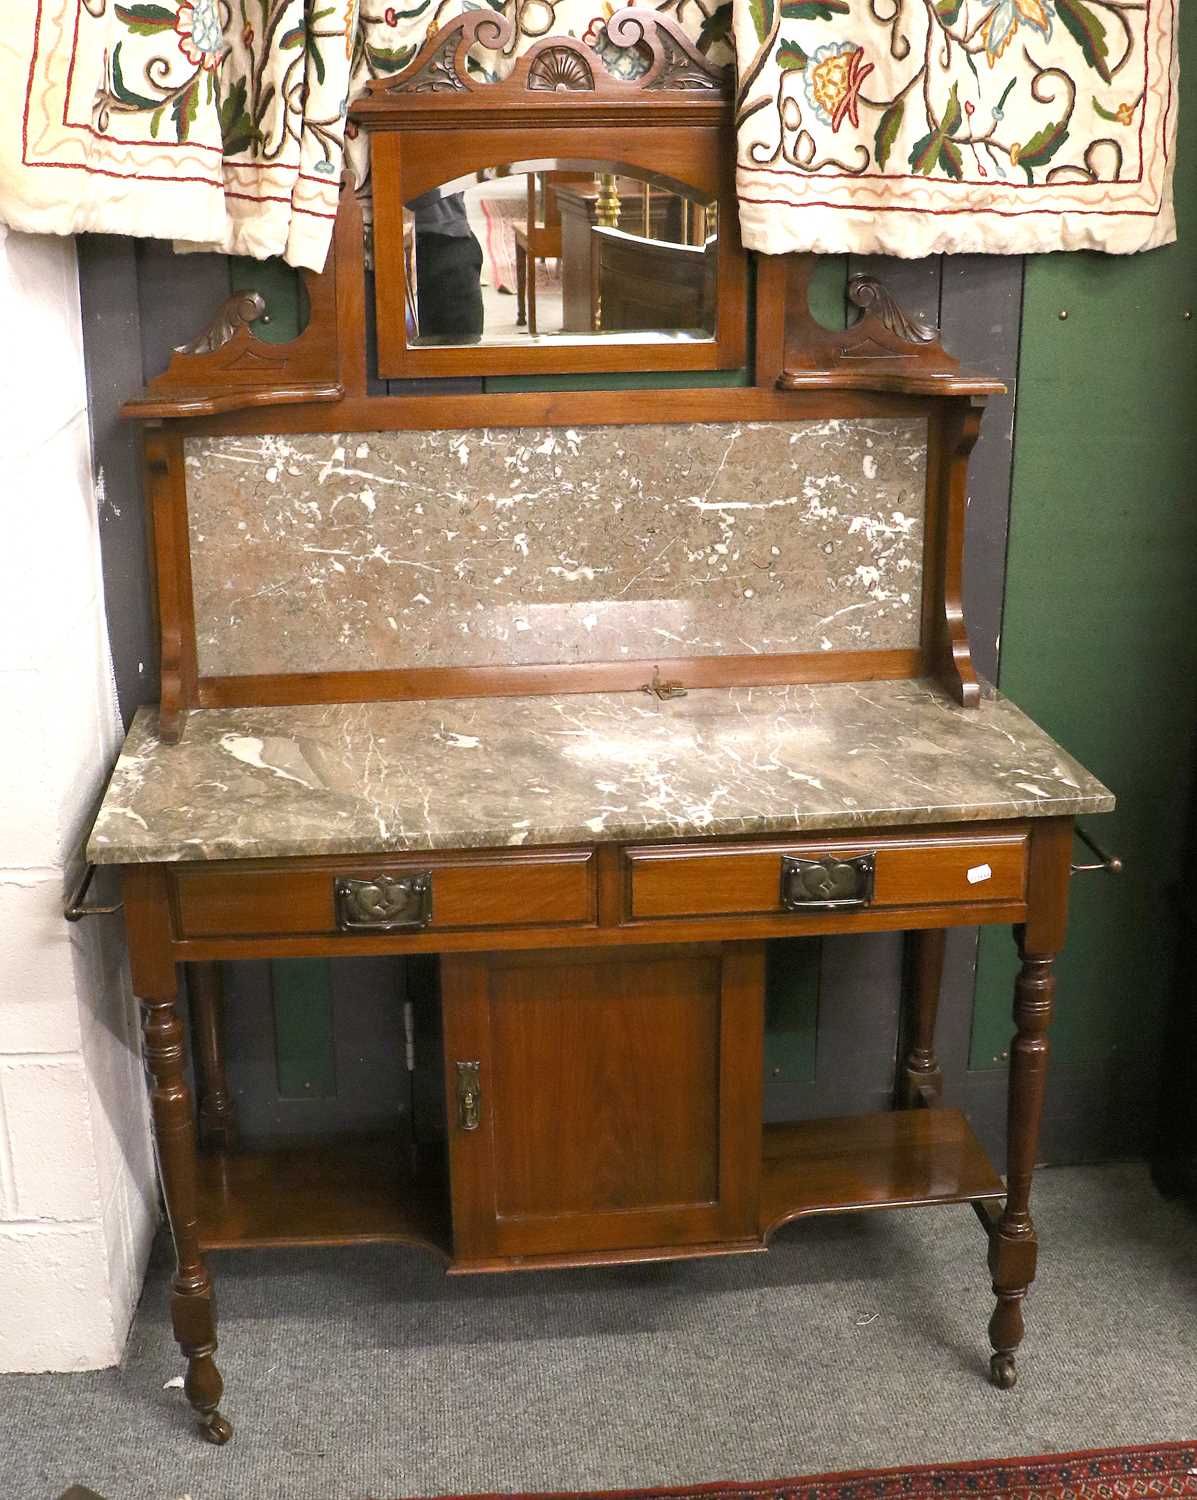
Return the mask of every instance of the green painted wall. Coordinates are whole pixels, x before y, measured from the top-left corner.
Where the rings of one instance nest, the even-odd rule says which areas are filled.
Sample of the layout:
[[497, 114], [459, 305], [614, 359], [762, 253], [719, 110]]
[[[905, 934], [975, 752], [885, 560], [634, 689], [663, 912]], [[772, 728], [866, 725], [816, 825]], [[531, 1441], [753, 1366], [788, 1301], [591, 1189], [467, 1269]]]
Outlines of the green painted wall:
[[277, 1084], [280, 1099], [330, 1098], [336, 1095], [334, 1028], [331, 959], [278, 959], [270, 963]]
[[[1165, 1008], [1170, 1001], [1187, 806], [1193, 789], [1197, 659], [1193, 582], [1197, 558], [1197, 93], [1182, 98], [1175, 185], [1180, 237], [1176, 244], [1143, 255], [1055, 254], [1028, 258], [1023, 308], [1007, 584], [1001, 653], [1000, 687], [1108, 784], [1120, 801], [1115, 815], [1089, 820], [1093, 833], [1127, 860], [1126, 875], [1075, 879], [1069, 944], [1060, 966], [1060, 1000], [1054, 1038], [1057, 1062], [1087, 1064], [1137, 1056], [1143, 1066], [1158, 1052]], [[1000, 1063], [1008, 1043], [1012, 947], [1003, 931], [983, 936], [970, 1065], [982, 1069]], [[1197, 53], [1197, 6], [1180, 8], [1182, 54]]]
[[764, 1061], [766, 1082], [813, 1083], [816, 1071], [822, 940], [816, 939], [778, 939], [767, 945], [765, 1033]]

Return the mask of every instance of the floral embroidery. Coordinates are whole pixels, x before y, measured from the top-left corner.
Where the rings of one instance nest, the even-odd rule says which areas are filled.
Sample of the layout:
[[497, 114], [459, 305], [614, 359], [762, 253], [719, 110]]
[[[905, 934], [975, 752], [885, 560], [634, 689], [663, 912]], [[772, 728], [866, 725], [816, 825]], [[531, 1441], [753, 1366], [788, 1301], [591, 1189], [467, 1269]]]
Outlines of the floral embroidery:
[[[83, 0], [79, 15], [97, 64], [89, 77], [80, 69], [76, 85], [90, 110], [89, 128], [97, 135], [132, 144], [180, 145], [193, 141], [206, 155], [219, 145], [224, 160], [255, 169], [242, 175], [229, 217], [235, 221], [282, 220], [289, 180], [301, 179], [294, 222], [306, 244], [316, 245], [328, 226], [345, 155], [360, 186], [368, 181], [369, 162], [365, 139], [347, 120], [347, 106], [369, 79], [395, 75], [410, 63], [419, 49], [462, 11], [494, 7], [512, 23], [513, 35], [501, 54], [478, 47], [472, 60], [481, 77], [504, 76], [536, 39], [555, 33], [578, 36], [583, 30], [610, 70], [627, 79], [641, 75], [650, 63], [645, 48], [615, 48], [606, 33], [606, 23], [625, 0]], [[678, 21], [703, 51], [727, 55], [731, 0], [649, 0], [654, 8]]]
[[[607, 23], [615, 13], [615, 7], [606, 0], [602, 8], [602, 14], [592, 16], [581, 37], [599, 56], [608, 70], [617, 77], [630, 81], [642, 76], [651, 64], [651, 55], [636, 47], [619, 47], [610, 41], [607, 32]], [[636, 0], [627, 0], [628, 5], [634, 4]]]
[[864, 50], [850, 42], [827, 44], [817, 49], [804, 68], [804, 84], [808, 99], [818, 118], [837, 132], [846, 116], [855, 128], [859, 124], [858, 104], [861, 86], [864, 80], [873, 70], [873, 64], [864, 64]]
[[217, 0], [181, 0], [173, 28], [178, 33], [180, 49], [191, 63], [210, 71], [218, 67], [226, 51], [222, 21]]
[[981, 33], [989, 66], [994, 67], [1014, 38], [1021, 22], [1031, 27], [1045, 39], [1050, 39], [1052, 30], [1052, 15], [1049, 0], [1001, 0], [989, 13], [981, 28]]
[[[1143, 60], [1127, 0], [884, 0], [742, 0], [735, 22], [741, 93], [738, 109], [749, 145], [741, 147], [741, 169], [792, 170], [801, 177], [825, 172], [835, 179], [881, 175], [1015, 183], [1014, 169], [1030, 186], [1122, 181], [1132, 152], [1142, 149], [1135, 137], [1097, 131], [1078, 141], [1078, 79], [1087, 70], [1109, 86], [1119, 75], [1134, 77]], [[1092, 98], [1097, 117], [1129, 132], [1143, 98], [1108, 106]]]

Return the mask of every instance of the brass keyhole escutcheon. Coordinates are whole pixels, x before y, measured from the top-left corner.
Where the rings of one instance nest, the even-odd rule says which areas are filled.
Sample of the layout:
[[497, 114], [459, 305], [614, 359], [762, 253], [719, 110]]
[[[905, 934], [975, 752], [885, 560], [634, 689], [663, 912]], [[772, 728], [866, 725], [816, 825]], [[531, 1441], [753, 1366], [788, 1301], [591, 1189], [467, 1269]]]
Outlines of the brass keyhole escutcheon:
[[459, 1128], [464, 1131], [474, 1131], [480, 1127], [481, 1105], [480, 1061], [457, 1061], [457, 1111]]

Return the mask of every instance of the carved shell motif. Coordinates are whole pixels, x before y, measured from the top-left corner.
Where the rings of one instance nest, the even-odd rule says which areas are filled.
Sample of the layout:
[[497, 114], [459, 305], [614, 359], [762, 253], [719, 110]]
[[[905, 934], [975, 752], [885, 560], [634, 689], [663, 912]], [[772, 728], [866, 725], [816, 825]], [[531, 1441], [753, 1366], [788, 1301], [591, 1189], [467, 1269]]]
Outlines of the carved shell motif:
[[580, 92], [593, 91], [595, 86], [593, 73], [588, 63], [577, 51], [567, 47], [550, 47], [539, 53], [530, 66], [527, 79], [527, 88], [531, 91], [566, 92]]

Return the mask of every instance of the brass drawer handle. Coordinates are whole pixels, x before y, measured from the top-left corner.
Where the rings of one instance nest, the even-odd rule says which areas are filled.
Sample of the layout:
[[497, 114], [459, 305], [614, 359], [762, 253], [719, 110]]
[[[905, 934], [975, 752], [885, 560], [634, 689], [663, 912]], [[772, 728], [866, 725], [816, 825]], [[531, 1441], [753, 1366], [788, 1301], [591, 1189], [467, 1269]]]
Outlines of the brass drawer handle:
[[871, 852], [846, 858], [827, 856], [815, 860], [785, 855], [781, 856], [781, 903], [789, 911], [835, 910], [859, 908], [869, 905], [873, 897], [875, 854]]
[[481, 1106], [480, 1061], [456, 1061], [457, 1081], [457, 1111], [459, 1128], [464, 1131], [474, 1131], [480, 1128]]
[[380, 876], [369, 879], [337, 877], [334, 882], [337, 929], [343, 932], [378, 932], [415, 931], [428, 927], [432, 917], [432, 876], [430, 872], [419, 872], [399, 878]]

